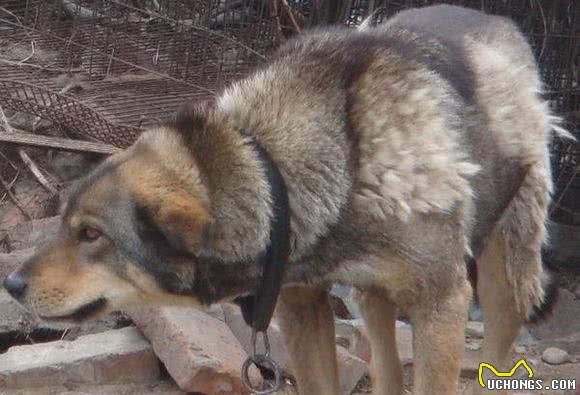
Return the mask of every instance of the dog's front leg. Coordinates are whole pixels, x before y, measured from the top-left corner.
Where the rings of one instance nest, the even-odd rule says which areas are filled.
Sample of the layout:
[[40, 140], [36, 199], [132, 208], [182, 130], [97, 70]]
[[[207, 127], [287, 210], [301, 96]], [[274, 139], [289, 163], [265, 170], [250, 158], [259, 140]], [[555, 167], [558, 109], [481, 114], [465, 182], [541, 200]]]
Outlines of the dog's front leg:
[[464, 335], [469, 297], [469, 290], [466, 283], [465, 287], [458, 286], [453, 289], [446, 290], [444, 295], [433, 295], [427, 298], [418, 306], [411, 311], [411, 318], [413, 326], [414, 382], [414, 395], [456, 395], [460, 370], [460, 366], [464, 351]]
[[366, 324], [367, 334], [371, 346], [372, 354], [371, 362], [372, 368], [373, 395], [403, 395], [403, 374], [397, 348], [396, 337], [396, 328], [397, 308], [385, 295], [371, 291], [364, 291], [359, 295], [358, 299], [361, 312]]
[[326, 289], [319, 287], [289, 287], [282, 290], [278, 313], [290, 358], [290, 362], [298, 385], [298, 391], [300, 395], [339, 395], [333, 314]]

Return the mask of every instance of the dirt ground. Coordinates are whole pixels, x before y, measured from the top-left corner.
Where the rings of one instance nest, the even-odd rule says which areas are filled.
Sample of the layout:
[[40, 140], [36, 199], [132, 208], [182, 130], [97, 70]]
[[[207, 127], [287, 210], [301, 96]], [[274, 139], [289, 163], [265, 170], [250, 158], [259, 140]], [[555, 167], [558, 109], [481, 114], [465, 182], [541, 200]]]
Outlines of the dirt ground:
[[[0, 390], [0, 395], [186, 395], [186, 393], [180, 390], [169, 378], [165, 378], [164, 380], [154, 384], [146, 385], [129, 384], [123, 385], [103, 385], [99, 386], [89, 385], [85, 385], [62, 387], [55, 387], [39, 389], [27, 389], [11, 391], [4, 391]], [[570, 364], [553, 368], [544, 367], [540, 372], [540, 376], [547, 380], [565, 377], [575, 377], [579, 385], [580, 383], [580, 362]], [[515, 395], [576, 395], [580, 393], [575, 391], [536, 391], [527, 393], [523, 392], [515, 393]], [[462, 377], [460, 383], [457, 395], [470, 395], [470, 386], [475, 383], [476, 378], [468, 378]], [[405, 391], [404, 395], [411, 395], [413, 392], [412, 381], [412, 368], [406, 368], [404, 372], [405, 382]], [[367, 395], [372, 393], [369, 380], [370, 379], [366, 378], [361, 381], [360, 388], [351, 395]], [[287, 386], [280, 391], [275, 395], [298, 395], [294, 388]]]

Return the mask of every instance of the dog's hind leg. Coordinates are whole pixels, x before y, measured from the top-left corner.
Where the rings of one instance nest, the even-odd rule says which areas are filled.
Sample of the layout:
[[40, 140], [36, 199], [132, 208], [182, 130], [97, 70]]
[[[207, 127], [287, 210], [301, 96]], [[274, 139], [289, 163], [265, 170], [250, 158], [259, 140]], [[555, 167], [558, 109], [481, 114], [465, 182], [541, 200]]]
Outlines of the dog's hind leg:
[[[492, 365], [500, 372], [508, 372], [513, 366], [511, 356], [512, 346], [519, 333], [524, 320], [517, 309], [514, 294], [506, 276], [504, 239], [496, 232], [489, 240], [478, 261], [479, 270], [477, 287], [480, 303], [484, 313], [484, 322], [485, 334], [483, 344], [483, 354], [482, 361]], [[477, 382], [473, 384], [473, 394], [477, 395], [485, 393], [491, 393], [499, 395], [505, 395], [506, 391], [490, 391], [484, 390]], [[484, 383], [490, 378], [495, 378], [488, 369], [483, 369], [483, 377]]]
[[292, 368], [298, 385], [298, 391], [300, 395], [339, 395], [334, 324], [334, 318], [327, 292], [324, 288], [316, 287], [287, 287], [282, 290], [278, 313], [278, 317], [284, 334]]
[[385, 296], [373, 291], [363, 291], [359, 297], [359, 304], [366, 326], [367, 333], [372, 351], [371, 362], [372, 379], [373, 383], [373, 394], [380, 395], [401, 395], [403, 391], [403, 381], [402, 370], [398, 353], [395, 334], [395, 326], [397, 314], [396, 306]]
[[460, 370], [460, 366], [464, 351], [464, 333], [467, 316], [467, 308], [470, 297], [470, 287], [465, 280], [462, 285], [458, 284], [451, 289], [445, 290], [444, 294], [434, 294], [432, 298], [425, 294], [423, 301], [409, 311], [413, 327], [414, 381], [414, 395], [456, 395]]

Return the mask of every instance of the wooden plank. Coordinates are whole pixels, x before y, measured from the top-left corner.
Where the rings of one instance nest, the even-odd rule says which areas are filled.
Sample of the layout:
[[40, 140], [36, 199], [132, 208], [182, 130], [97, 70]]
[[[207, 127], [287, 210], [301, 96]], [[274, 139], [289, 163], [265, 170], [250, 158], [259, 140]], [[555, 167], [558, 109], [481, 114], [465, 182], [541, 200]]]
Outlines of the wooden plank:
[[12, 128], [13, 132], [0, 132], [0, 142], [3, 142], [20, 145], [26, 145], [78, 152], [87, 152], [108, 155], [121, 151], [120, 148], [104, 143], [75, 140], [58, 137], [39, 135], [23, 132], [16, 129]]

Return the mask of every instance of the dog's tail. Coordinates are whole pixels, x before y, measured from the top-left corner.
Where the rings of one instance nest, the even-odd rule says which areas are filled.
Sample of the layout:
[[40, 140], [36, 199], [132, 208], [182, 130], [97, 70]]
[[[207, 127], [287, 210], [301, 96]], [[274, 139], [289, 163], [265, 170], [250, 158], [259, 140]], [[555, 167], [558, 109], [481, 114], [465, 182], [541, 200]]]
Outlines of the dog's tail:
[[[557, 286], [542, 263], [542, 249], [547, 239], [546, 223], [551, 192], [551, 178], [549, 164], [539, 163], [530, 166], [519, 189], [503, 213], [501, 218], [494, 231], [503, 244], [503, 249], [505, 253], [505, 272], [518, 313], [528, 322], [536, 322], [548, 314], [557, 295]], [[475, 301], [478, 302], [476, 285], [479, 271], [486, 269], [478, 267], [476, 258], [467, 255], [465, 260], [469, 279], [475, 291]]]
[[[524, 320], [530, 323], [534, 323], [540, 321], [550, 313], [558, 295], [558, 284], [542, 261], [542, 249], [547, 241], [547, 233], [546, 226], [552, 186], [549, 163], [537, 163], [530, 166], [517, 192], [503, 213], [494, 231], [503, 245], [505, 272], [517, 311]], [[477, 302], [477, 285], [478, 270], [486, 270], [478, 267], [476, 258], [467, 257], [466, 262], [469, 279], [474, 287]]]
[[533, 320], [541, 311], [545, 311], [549, 306], [546, 290], [550, 288], [551, 279], [545, 270], [542, 261], [542, 249], [547, 239], [546, 225], [552, 187], [551, 174], [548, 160], [542, 163], [534, 163], [530, 165], [521, 185], [516, 194], [504, 212], [496, 230], [500, 234], [504, 244], [506, 273], [508, 282], [512, 287], [517, 310], [521, 315], [529, 320]]
[[[517, 310], [526, 321], [533, 323], [540, 320], [549, 314], [558, 296], [558, 282], [542, 262], [542, 250], [548, 240], [548, 236], [546, 227], [548, 218], [548, 208], [551, 200], [552, 188], [552, 177], [547, 147], [543, 160], [538, 160], [528, 164], [527, 172], [517, 192], [503, 213], [494, 231], [504, 245], [505, 257], [505, 270], [507, 281], [510, 287]], [[548, 129], [552, 131], [553, 137], [570, 139], [574, 140], [573, 136], [560, 126], [561, 120], [546, 109], [546, 117]], [[477, 266], [477, 258], [467, 257], [466, 261], [469, 278], [473, 285], [476, 294], [477, 272], [482, 269]]]

